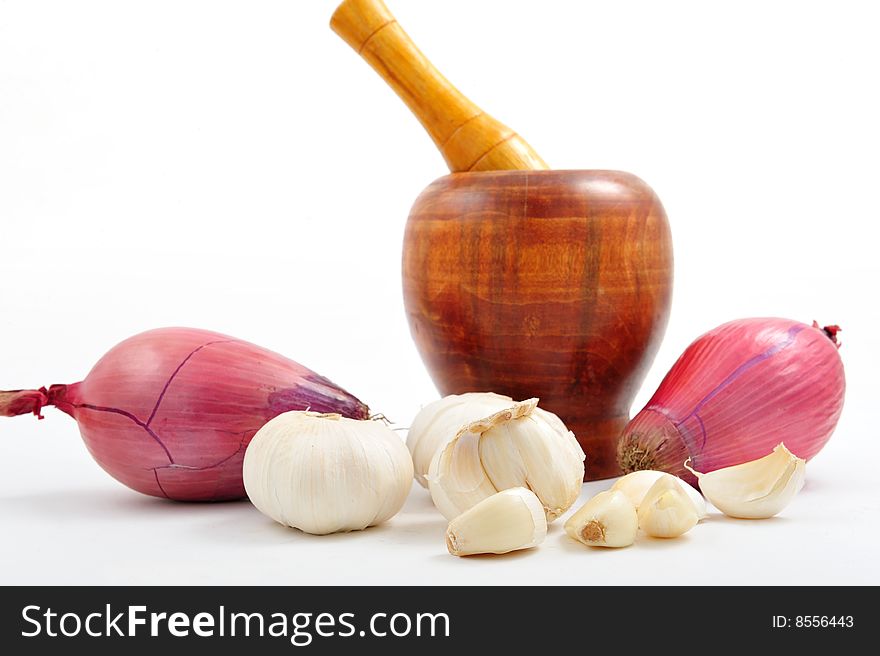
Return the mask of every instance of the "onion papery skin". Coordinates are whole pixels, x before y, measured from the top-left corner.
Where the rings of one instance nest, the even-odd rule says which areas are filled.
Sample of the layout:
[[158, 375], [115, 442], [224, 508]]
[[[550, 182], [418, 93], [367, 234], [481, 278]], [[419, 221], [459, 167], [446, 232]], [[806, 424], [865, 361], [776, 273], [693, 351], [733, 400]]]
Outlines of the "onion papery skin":
[[308, 409], [358, 419], [368, 419], [369, 408], [342, 388], [300, 364], [264, 348], [214, 332], [189, 328], [163, 328], [145, 332], [123, 341], [104, 355], [81, 383], [52, 386], [48, 389], [0, 392], [0, 416], [33, 412], [39, 416], [42, 406], [53, 405], [76, 419], [88, 450], [101, 467], [120, 482], [143, 494], [183, 501], [221, 501], [245, 497], [241, 466], [249, 440], [267, 421], [286, 411]]
[[829, 439], [843, 410], [845, 391], [844, 371], [836, 340], [837, 326], [823, 328], [781, 318], [753, 318], [728, 322], [696, 339], [674, 364], [647, 405], [627, 424], [618, 443], [618, 461], [624, 472], [654, 468], [672, 473], [696, 485], [696, 478], [683, 466], [687, 459], [695, 470], [708, 472], [749, 461], [768, 455], [781, 442], [798, 457], [808, 460], [815, 456]]

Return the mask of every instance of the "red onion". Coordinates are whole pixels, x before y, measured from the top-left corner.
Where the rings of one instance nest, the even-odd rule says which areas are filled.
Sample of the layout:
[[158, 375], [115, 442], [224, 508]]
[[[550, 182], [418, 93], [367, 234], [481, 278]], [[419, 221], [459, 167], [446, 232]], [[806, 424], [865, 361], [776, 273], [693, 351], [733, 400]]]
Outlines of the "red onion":
[[837, 424], [844, 402], [845, 378], [836, 335], [840, 328], [832, 325], [823, 329], [786, 319], [756, 318], [729, 322], [707, 333], [691, 344], [673, 366], [647, 405], [628, 423], [618, 443], [618, 462], [624, 472], [657, 468], [696, 483], [695, 478], [683, 465], [688, 458], [693, 468], [705, 473], [767, 456], [781, 442], [798, 457], [809, 460], [824, 446]]
[[76, 419], [88, 450], [102, 468], [128, 487], [149, 495], [189, 501], [214, 501], [245, 497], [241, 468], [245, 449], [251, 438], [267, 421], [286, 411], [308, 409], [360, 419], [368, 418], [368, 408], [354, 396], [300, 364], [258, 346], [213, 332], [187, 328], [164, 328], [141, 333], [122, 342], [105, 354], [81, 383], [0, 393], [0, 417], [32, 413], [42, 419], [41, 408], [51, 404]]

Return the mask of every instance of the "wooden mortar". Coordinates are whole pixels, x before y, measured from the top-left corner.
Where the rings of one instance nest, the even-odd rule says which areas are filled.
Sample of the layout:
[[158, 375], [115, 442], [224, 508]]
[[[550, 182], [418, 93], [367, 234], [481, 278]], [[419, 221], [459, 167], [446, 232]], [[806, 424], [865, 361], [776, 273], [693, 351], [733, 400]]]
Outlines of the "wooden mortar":
[[630, 406], [659, 347], [667, 322], [672, 291], [673, 261], [669, 225], [660, 201], [648, 185], [628, 172], [594, 170], [551, 170], [519, 135], [478, 109], [426, 60], [380, 0], [345, 0], [334, 15], [330, 25], [371, 64], [416, 114], [455, 172], [431, 183], [415, 201], [406, 226], [403, 255], [404, 302], [413, 338], [441, 394], [494, 390], [518, 400], [538, 396], [541, 406], [558, 414], [577, 437], [587, 455], [587, 479], [617, 476], [616, 441], [629, 417]]

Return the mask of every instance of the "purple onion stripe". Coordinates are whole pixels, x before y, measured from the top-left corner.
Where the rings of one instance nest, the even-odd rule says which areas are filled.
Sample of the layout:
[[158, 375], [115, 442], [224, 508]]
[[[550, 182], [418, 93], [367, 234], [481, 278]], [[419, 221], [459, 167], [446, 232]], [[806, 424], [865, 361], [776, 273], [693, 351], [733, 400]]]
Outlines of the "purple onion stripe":
[[89, 404], [74, 404], [74, 408], [82, 408], [95, 411], [112, 413], [121, 415], [129, 419], [142, 428], [161, 446], [169, 460], [173, 464], [174, 460], [168, 448], [157, 434], [130, 412], [111, 407], [97, 406]]
[[237, 340], [215, 340], [201, 345], [188, 354], [184, 359], [177, 367], [166, 382], [145, 425], [147, 427], [149, 427], [154, 418], [167, 391], [172, 382], [180, 371], [193, 356], [201, 350], [213, 344], [233, 342]]
[[708, 402], [744, 373], [761, 362], [773, 356], [789, 346], [794, 342], [795, 338], [806, 326], [801, 325], [790, 328], [785, 339], [759, 354], [754, 356], [739, 366], [697, 403], [691, 412], [680, 420], [673, 419], [661, 408], [649, 408], [667, 416], [677, 429], [684, 428], [683, 424], [691, 418], [695, 418], [699, 424], [702, 435], [701, 450], [705, 445], [708, 437], [704, 422], [698, 413]]

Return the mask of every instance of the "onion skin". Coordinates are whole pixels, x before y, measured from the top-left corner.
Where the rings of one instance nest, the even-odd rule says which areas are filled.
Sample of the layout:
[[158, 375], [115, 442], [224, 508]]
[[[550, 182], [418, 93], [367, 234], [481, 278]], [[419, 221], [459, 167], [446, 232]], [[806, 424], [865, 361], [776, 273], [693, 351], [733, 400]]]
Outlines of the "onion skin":
[[828, 441], [839, 419], [844, 404], [845, 378], [836, 338], [837, 326], [821, 328], [786, 319], [754, 318], [728, 322], [694, 340], [672, 367], [647, 405], [629, 422], [618, 441], [618, 462], [625, 473], [642, 469], [657, 469], [677, 475], [696, 486], [697, 480], [683, 465], [687, 459], [696, 470], [708, 472], [764, 457], [782, 441], [797, 456], [809, 461]]
[[242, 463], [249, 439], [268, 421], [283, 412], [308, 409], [323, 413], [336, 413], [355, 419], [367, 419], [369, 408], [346, 391], [302, 365], [256, 345], [210, 331], [187, 328], [163, 328], [141, 333], [120, 343], [102, 357], [82, 382], [45, 388], [0, 393], [0, 417], [32, 412], [42, 419], [41, 408], [51, 404], [76, 419], [90, 454], [106, 472], [127, 486], [144, 494], [184, 501], [217, 501], [243, 498]]

